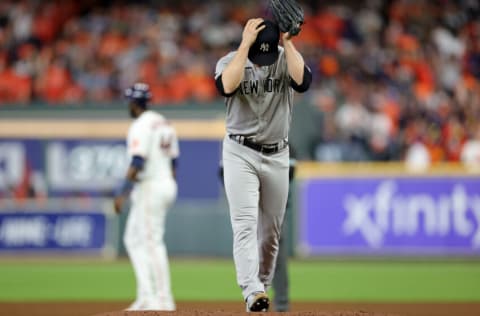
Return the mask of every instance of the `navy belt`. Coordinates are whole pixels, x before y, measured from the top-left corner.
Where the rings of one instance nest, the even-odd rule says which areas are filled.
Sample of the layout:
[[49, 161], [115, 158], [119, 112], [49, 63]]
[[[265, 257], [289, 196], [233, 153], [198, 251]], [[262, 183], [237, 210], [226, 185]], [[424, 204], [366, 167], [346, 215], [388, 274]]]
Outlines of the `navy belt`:
[[260, 144], [253, 142], [246, 137], [242, 135], [240, 135], [228, 134], [229, 138], [237, 142], [238, 143], [250, 148], [256, 151], [266, 154], [273, 154], [278, 152], [288, 146], [288, 142], [285, 140], [278, 143], [270, 144]]

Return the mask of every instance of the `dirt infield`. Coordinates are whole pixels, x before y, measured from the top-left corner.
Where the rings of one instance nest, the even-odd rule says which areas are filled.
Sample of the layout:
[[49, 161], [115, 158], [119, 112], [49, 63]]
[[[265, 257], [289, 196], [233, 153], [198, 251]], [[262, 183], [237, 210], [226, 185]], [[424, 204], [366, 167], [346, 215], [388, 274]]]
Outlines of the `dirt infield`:
[[[122, 311], [128, 304], [128, 302], [62, 302], [34, 303], [26, 302], [12, 303], [0, 302], [0, 315], [11, 316], [127, 316], [153, 316], [157, 315], [200, 316], [211, 316], [240, 315], [245, 314], [243, 304], [239, 302], [179, 302], [177, 306], [178, 310], [174, 312], [128, 312]], [[476, 303], [422, 303], [402, 304], [394, 303], [390, 304], [364, 303], [347, 303], [303, 302], [292, 304], [292, 311], [288, 313], [267, 313], [271, 315], [294, 316], [454, 316], [458, 315], [467, 316], [480, 316], [480, 302]]]

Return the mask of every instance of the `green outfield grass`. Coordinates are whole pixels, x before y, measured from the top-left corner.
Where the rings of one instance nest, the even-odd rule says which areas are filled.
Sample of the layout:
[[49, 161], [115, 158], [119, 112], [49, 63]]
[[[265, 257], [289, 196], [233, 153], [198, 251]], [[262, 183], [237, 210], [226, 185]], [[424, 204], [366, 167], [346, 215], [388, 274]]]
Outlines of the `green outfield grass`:
[[[299, 301], [392, 301], [396, 302], [435, 301], [480, 301], [480, 263], [470, 262], [348, 262], [292, 261], [289, 266], [291, 285], [291, 299]], [[134, 277], [129, 262], [125, 260], [114, 262], [76, 262], [70, 261], [56, 262], [34, 261], [0, 262], [0, 301], [105, 300], [131, 300], [134, 296]], [[196, 260], [172, 259], [171, 264], [173, 290], [177, 301], [196, 300], [220, 300], [231, 301], [240, 299], [240, 292], [236, 285], [233, 262], [229, 260]]]

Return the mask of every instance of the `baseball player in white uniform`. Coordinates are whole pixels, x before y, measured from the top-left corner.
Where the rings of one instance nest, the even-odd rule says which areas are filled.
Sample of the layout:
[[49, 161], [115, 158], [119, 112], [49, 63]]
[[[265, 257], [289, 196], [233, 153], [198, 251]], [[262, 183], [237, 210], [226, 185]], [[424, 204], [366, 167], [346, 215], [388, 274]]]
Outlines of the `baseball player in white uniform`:
[[309, 87], [312, 80], [311, 72], [305, 64], [302, 56], [296, 49], [288, 32], [282, 35], [283, 47], [279, 47], [280, 31], [275, 23], [257, 18], [248, 21], [244, 27], [241, 43], [237, 50], [226, 55], [218, 61], [215, 73], [215, 80], [217, 88], [222, 95], [226, 97], [226, 124], [227, 134], [223, 142], [223, 159], [225, 188], [228, 201], [233, 232], [233, 252], [238, 283], [241, 288], [247, 311], [252, 312], [268, 311], [270, 303], [266, 291], [272, 280], [279, 244], [279, 238], [287, 201], [289, 181], [289, 162], [288, 135], [292, 112], [294, 91], [305, 92]]
[[124, 183], [117, 189], [114, 201], [115, 210], [119, 214], [126, 198], [130, 195], [131, 207], [126, 226], [124, 241], [127, 251], [133, 266], [137, 285], [137, 298], [127, 310], [163, 310], [170, 311], [175, 310], [175, 305], [171, 290], [169, 266], [166, 248], [164, 241], [165, 220], [168, 209], [176, 199], [177, 191], [177, 185], [175, 179], [175, 161], [179, 154], [178, 140], [174, 129], [163, 116], [153, 111], [148, 110], [148, 102], [151, 96], [148, 85], [141, 83], [137, 83], [125, 91], [125, 96], [129, 101], [130, 115], [135, 119], [128, 132], [127, 143], [129, 157], [131, 161]]

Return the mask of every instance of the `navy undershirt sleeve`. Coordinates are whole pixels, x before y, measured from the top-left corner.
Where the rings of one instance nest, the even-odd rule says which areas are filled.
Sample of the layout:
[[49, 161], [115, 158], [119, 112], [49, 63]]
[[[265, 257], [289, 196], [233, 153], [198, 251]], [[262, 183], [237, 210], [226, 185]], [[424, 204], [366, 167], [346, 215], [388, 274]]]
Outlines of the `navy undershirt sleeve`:
[[305, 65], [304, 67], [304, 71], [302, 83], [299, 86], [291, 77], [290, 83], [291, 87], [296, 91], [300, 93], [306, 92], [309, 88], [311, 84], [312, 80], [312, 73], [310, 69]]
[[220, 94], [225, 97], [229, 97], [233, 96], [236, 92], [237, 90], [232, 91], [234, 92], [228, 93], [225, 92], [222, 80], [222, 75], [221, 75], [215, 80], [216, 87]]

